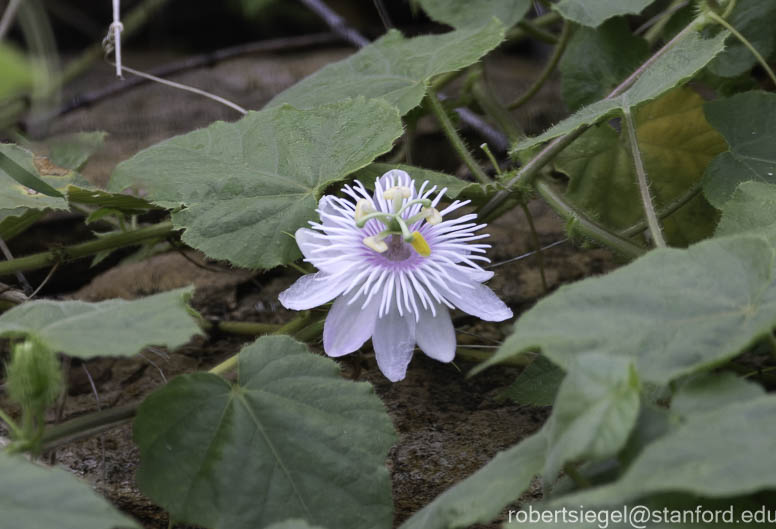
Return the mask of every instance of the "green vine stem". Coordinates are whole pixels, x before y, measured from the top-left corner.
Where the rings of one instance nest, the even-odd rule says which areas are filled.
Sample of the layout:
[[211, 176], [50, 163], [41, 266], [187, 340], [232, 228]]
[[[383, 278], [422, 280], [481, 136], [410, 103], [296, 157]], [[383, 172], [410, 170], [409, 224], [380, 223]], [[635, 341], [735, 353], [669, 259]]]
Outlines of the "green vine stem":
[[774, 85], [776, 85], [776, 75], [765, 59], [746, 37], [737, 30], [728, 22], [722, 17], [710, 9], [705, 14], [712, 20], [727, 29], [732, 34], [752, 53], [759, 63], [767, 73]]
[[510, 110], [514, 110], [524, 104], [536, 95], [549, 78], [557, 66], [566, 49], [572, 33], [572, 24], [567, 21], [564, 21], [562, 29], [552, 55], [542, 71], [534, 82], [525, 93], [520, 96], [506, 107]]
[[[308, 311], [305, 311], [298, 316], [287, 323], [275, 329], [272, 334], [284, 334], [293, 335], [315, 321], [319, 317]], [[234, 369], [237, 365], [239, 357], [239, 352], [209, 370], [210, 374], [222, 375]]]
[[262, 335], [277, 332], [281, 326], [276, 324], [257, 322], [225, 321], [216, 321], [200, 320], [200, 327], [207, 332], [218, 331], [231, 334], [251, 336]]
[[541, 247], [541, 245], [532, 215], [526, 203], [521, 201], [521, 207], [526, 217], [531, 234], [532, 240], [536, 254], [537, 262], [539, 266], [541, 280], [544, 293], [546, 294], [549, 290], [548, 284], [546, 278], [544, 263], [544, 256]]
[[[520, 169], [514, 177], [505, 183], [506, 190], [502, 190], [496, 193], [484, 207], [480, 209], [480, 216], [488, 217], [494, 211], [511, 195], [509, 189], [521, 184], [531, 184], [538, 176], [540, 170], [558, 154], [582, 134], [589, 126], [582, 126], [573, 131], [554, 139]], [[617, 97], [630, 87], [640, 76], [695, 28], [699, 20], [694, 20], [679, 32], [667, 43], [655, 53], [609, 94], [606, 99]]]
[[[48, 428], [44, 431], [41, 442], [41, 450], [46, 451], [71, 442], [95, 435], [122, 424], [134, 417], [141, 401], [127, 405], [108, 409], [88, 414], [59, 424]], [[283, 334], [296, 335], [299, 339], [307, 327], [314, 327], [319, 333], [322, 321], [319, 317], [306, 312], [282, 326], [276, 328], [272, 334]], [[234, 355], [208, 372], [220, 375], [235, 367], [239, 355]], [[234, 325], [242, 322], [221, 322]], [[251, 325], [247, 321], [245, 325]]]
[[506, 135], [510, 142], [514, 142], [526, 136], [524, 132], [514, 117], [508, 110], [496, 97], [493, 93], [487, 81], [482, 74], [481, 69], [481, 76], [472, 86], [472, 95], [478, 104], [486, 114], [489, 117], [497, 124]]
[[123, 406], [111, 408], [81, 416], [56, 425], [46, 429], [41, 439], [41, 450], [46, 451], [77, 440], [96, 435], [121, 424], [133, 418], [140, 403], [139, 402]]
[[642, 201], [646, 219], [652, 239], [657, 247], [665, 247], [666, 245], [652, 199], [648, 179], [639, 148], [634, 122], [630, 108], [626, 107], [623, 114], [625, 127], [627, 131], [633, 160], [637, 177], [637, 182]]
[[106, 250], [112, 250], [124, 247], [136, 245], [144, 241], [168, 236], [176, 230], [171, 222], [168, 221], [130, 231], [105, 236], [101, 238], [83, 243], [51, 250], [31, 255], [0, 262], [0, 277], [12, 274], [18, 271], [24, 271], [42, 268], [88, 256], [94, 255]]
[[591, 239], [610, 248], [627, 257], [634, 258], [644, 254], [646, 250], [618, 234], [612, 232], [579, 212], [562, 197], [547, 181], [541, 179], [536, 182], [536, 190], [552, 209], [568, 222], [573, 222], [574, 230]]
[[524, 20], [517, 24], [517, 26], [507, 32], [506, 39], [510, 41], [514, 41], [521, 40], [528, 37], [532, 37], [550, 44], [555, 44], [558, 38], [553, 34], [542, 29], [557, 22], [562, 19], [558, 12], [551, 11], [530, 21]]
[[491, 180], [476, 161], [455, 128], [442, 104], [438, 98], [438, 94], [432, 89], [429, 89], [426, 99], [428, 107], [435, 116], [441, 127], [443, 132], [448, 139], [458, 155], [469, 169], [474, 177], [483, 184], [491, 183]]

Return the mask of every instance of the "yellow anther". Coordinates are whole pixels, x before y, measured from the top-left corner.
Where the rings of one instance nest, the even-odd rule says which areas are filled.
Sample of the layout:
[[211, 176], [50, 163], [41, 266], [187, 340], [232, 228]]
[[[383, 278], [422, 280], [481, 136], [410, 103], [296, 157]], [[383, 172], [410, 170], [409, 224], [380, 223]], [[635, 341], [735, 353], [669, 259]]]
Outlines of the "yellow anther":
[[368, 236], [363, 239], [363, 242], [366, 246], [379, 253], [382, 253], [388, 250], [388, 245], [382, 240], [377, 237], [379, 236]]
[[396, 198], [410, 198], [412, 195], [411, 189], [406, 186], [394, 186], [384, 191], [383, 196], [386, 200], [393, 200]]
[[376, 212], [376, 210], [373, 205], [372, 202], [366, 199], [360, 199], [356, 204], [355, 215], [354, 215], [356, 222], [360, 222], [365, 216], [370, 214]]
[[430, 247], [425, 239], [417, 230], [412, 233], [412, 239], [410, 243], [417, 253], [423, 257], [428, 257], [431, 253]]
[[426, 208], [424, 207], [421, 211], [425, 216], [426, 221], [430, 224], [433, 225], [439, 224], [444, 219], [440, 213], [436, 208], [430, 207]]

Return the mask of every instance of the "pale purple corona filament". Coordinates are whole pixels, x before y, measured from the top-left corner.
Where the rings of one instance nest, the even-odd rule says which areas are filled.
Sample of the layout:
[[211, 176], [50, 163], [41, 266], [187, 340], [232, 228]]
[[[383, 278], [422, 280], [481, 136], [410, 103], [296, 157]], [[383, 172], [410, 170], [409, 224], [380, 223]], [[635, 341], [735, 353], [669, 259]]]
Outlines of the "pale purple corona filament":
[[[311, 222], [312, 229], [300, 228], [294, 236], [306, 260], [320, 271], [304, 276], [279, 295], [280, 302], [288, 309], [305, 310], [336, 299], [325, 321], [323, 337], [325, 353], [334, 358], [356, 351], [371, 337], [378, 365], [385, 376], [392, 381], [403, 380], [416, 344], [428, 356], [442, 362], [451, 362], [455, 355], [456, 342], [449, 309], [456, 308], [487, 321], [501, 321], [512, 317], [512, 312], [483, 282], [491, 278], [493, 273], [482, 269], [477, 262], [490, 262], [483, 254], [490, 245], [475, 242], [489, 235], [475, 233], [486, 226], [476, 223], [475, 213], [448, 220], [447, 215], [469, 202], [455, 201], [440, 212], [435, 209], [446, 190], [437, 191], [425, 182], [418, 188], [405, 171], [391, 170], [376, 180], [373, 195], [358, 180], [354, 186], [346, 185], [343, 190], [349, 199], [326, 195], [319, 201], [320, 222]], [[367, 212], [367, 219], [360, 228], [356, 222]], [[402, 196], [392, 199], [384, 196], [403, 192]]]

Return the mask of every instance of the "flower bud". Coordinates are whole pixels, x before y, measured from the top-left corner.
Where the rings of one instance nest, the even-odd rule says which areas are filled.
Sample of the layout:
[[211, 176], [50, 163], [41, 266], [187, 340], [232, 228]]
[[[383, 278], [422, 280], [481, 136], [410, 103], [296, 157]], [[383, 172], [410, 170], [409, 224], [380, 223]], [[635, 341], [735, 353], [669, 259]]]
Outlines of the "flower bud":
[[11, 361], [6, 365], [7, 381], [6, 385], [9, 397], [19, 404], [26, 413], [41, 414], [56, 400], [63, 388], [63, 377], [60, 364], [55, 354], [43, 346], [31, 340], [27, 340], [14, 346], [11, 353]]

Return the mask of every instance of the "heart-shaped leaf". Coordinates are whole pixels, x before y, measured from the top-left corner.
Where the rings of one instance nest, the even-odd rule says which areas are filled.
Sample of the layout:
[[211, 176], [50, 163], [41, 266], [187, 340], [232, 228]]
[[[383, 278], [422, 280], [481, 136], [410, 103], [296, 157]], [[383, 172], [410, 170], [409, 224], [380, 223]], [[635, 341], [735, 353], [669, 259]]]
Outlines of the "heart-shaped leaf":
[[135, 425], [135, 439], [141, 451], [141, 464], [137, 478], [141, 489], [178, 519], [215, 529], [252, 529], [290, 518], [300, 518], [337, 529], [379, 529], [392, 527], [392, 507], [390, 477], [383, 463], [395, 438], [390, 420], [370, 385], [342, 380], [336, 362], [309, 353], [304, 345], [286, 336], [263, 337], [240, 351], [238, 381], [233, 384], [213, 374], [182, 375], [148, 397], [139, 410]]

